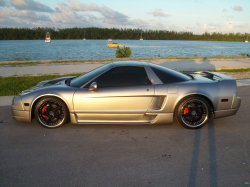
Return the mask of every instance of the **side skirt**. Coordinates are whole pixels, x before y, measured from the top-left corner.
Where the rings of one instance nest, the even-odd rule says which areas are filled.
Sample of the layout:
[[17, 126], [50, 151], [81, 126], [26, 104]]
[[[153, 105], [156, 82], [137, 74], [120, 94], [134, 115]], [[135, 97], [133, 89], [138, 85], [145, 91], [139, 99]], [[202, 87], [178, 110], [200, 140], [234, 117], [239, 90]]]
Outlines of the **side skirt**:
[[[74, 113], [70, 113], [70, 122], [74, 124], [132, 124], [136, 125], [143, 124], [171, 124], [173, 121], [173, 113], [146, 113], [145, 116], [147, 116], [146, 120], [141, 119], [135, 120], [90, 120], [78, 119], [76, 114]], [[147, 117], [150, 116], [150, 118]]]

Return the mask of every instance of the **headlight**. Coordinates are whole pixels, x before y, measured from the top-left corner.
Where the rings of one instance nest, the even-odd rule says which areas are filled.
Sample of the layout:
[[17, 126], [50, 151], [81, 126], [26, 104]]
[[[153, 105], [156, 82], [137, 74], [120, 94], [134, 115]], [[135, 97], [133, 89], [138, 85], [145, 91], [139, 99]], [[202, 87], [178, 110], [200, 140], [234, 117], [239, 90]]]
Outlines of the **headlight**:
[[22, 91], [20, 95], [24, 95], [32, 92], [34, 90], [24, 90], [26, 91]]

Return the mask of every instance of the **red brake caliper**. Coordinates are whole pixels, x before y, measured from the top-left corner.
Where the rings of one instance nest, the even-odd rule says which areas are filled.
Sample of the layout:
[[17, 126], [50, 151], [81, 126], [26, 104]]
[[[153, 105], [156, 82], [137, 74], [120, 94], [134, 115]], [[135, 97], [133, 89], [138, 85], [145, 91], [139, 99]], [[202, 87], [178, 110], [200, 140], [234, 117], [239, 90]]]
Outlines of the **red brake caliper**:
[[[42, 113], [48, 112], [47, 111], [47, 106], [44, 106], [42, 109]], [[41, 116], [45, 117], [47, 116], [43, 115]]]
[[184, 115], [189, 113], [189, 109], [188, 108], [184, 108], [183, 113]]

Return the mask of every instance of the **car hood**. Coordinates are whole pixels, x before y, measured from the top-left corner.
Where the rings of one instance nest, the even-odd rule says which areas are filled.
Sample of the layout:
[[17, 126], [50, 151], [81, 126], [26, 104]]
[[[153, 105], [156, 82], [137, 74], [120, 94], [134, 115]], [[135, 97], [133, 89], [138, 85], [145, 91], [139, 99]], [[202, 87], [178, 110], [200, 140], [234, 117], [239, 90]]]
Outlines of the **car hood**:
[[65, 76], [67, 77], [62, 77], [51, 80], [47, 80], [39, 82], [36, 86], [30, 88], [29, 90], [34, 90], [44, 87], [52, 86], [61, 82], [62, 81], [66, 80], [67, 79], [72, 79], [76, 77], [74, 76]]
[[62, 77], [51, 80], [47, 80], [39, 82], [38, 84], [26, 90], [22, 91], [20, 95], [22, 95], [32, 92], [36, 90], [42, 89], [46, 87], [56, 86], [57, 85], [61, 85], [63, 81], [65, 81], [67, 79], [72, 79], [76, 77], [74, 76], [65, 76], [67, 77]]

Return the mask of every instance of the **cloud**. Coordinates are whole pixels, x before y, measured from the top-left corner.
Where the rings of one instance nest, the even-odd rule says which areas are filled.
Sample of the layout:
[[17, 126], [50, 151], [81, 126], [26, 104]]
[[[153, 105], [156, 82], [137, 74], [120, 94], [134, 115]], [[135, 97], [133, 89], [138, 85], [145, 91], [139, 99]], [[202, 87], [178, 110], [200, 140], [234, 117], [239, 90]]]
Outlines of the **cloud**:
[[56, 10], [54, 14], [53, 15], [54, 21], [60, 23], [62, 27], [64, 25], [68, 27], [68, 24], [71, 25], [73, 24], [79, 26], [79, 25], [84, 26], [115, 27], [119, 27], [133, 24], [129, 18], [129, 17], [117, 11], [115, 11], [108, 7], [104, 5], [100, 6], [93, 3], [87, 4], [82, 3], [78, 1], [72, 2], [70, 0], [66, 2], [68, 3], [56, 3], [55, 10]]
[[209, 23], [208, 26], [213, 27], [220, 27], [220, 24]]
[[153, 11], [148, 12], [148, 14], [151, 14], [155, 17], [168, 17], [172, 15], [164, 13], [162, 9], [156, 9]]
[[237, 11], [243, 11], [243, 8], [240, 6], [235, 6], [231, 8], [234, 10]]
[[223, 8], [222, 12], [226, 12], [228, 10], [224, 9]]
[[1, 18], [0, 16], [0, 23], [1, 27], [32, 27], [32, 24], [30, 24], [26, 22], [23, 22], [25, 21], [19, 19], [17, 20], [18, 19], [8, 18]]
[[55, 11], [53, 10], [49, 7], [45, 5], [40, 3], [40, 2], [32, 0], [10, 0], [11, 5], [15, 7], [15, 9], [20, 10], [31, 10], [41, 12], [48, 12], [52, 13]]
[[42, 27], [46, 26], [47, 27], [54, 26], [52, 20], [50, 16], [54, 11], [48, 7], [34, 0], [0, 0], [0, 27]]
[[122, 23], [127, 22], [129, 17], [117, 11], [115, 11], [104, 5], [100, 6], [97, 5], [93, 3], [87, 4], [82, 3], [78, 1], [74, 2], [69, 2], [68, 6], [69, 10], [73, 11], [86, 13], [87, 12], [92, 12], [99, 13], [105, 20], [106, 18], [106, 22], [113, 23]]
[[[144, 29], [160, 27], [164, 29], [164, 25], [161, 25], [154, 20], [150, 21], [146, 21], [142, 19], [134, 18], [136, 19], [130, 19], [126, 14], [122, 13], [104, 5], [100, 5], [93, 3], [87, 3], [87, 4], [77, 1], [66, 0], [60, 3], [56, 3], [52, 10], [51, 8], [46, 5], [40, 2], [44, 2], [40, 0], [0, 0], [1, 5], [0, 8], [0, 27], [7, 27], [5, 26], [18, 27], [22, 25], [25, 27], [50, 27], [50, 26], [59, 28], [68, 27], [106, 27], [110, 28], [114, 27], [121, 28], [127, 27], [134, 28], [140, 28]], [[162, 14], [154, 14], [157, 16], [167, 16], [159, 10]]]
[[75, 11], [77, 12], [69, 10], [69, 8], [68, 4], [56, 3], [55, 7], [56, 11], [53, 15], [53, 20], [55, 24], [56, 27], [99, 27], [102, 25], [104, 25], [104, 19], [87, 12]]
[[69, 11], [67, 6], [64, 4], [60, 4], [56, 3], [55, 7], [56, 11], [53, 15], [53, 20], [54, 22], [60, 24], [58, 25], [63, 24], [62, 26], [66, 26], [68, 23], [71, 27], [71, 25], [76, 26], [75, 24], [78, 22], [80, 23], [81, 19], [83, 22], [85, 19], [84, 17], [76, 13]]
[[128, 25], [133, 26], [137, 28], [145, 28], [146, 29], [149, 25], [149, 23], [148, 22], [141, 19], [132, 19], [134, 20], [130, 20], [128, 23]]
[[203, 24], [203, 26], [202, 30], [205, 30], [206, 32], [207, 28], [207, 24]]
[[6, 4], [4, 0], [0, 0], [0, 8], [2, 6], [3, 8]]
[[41, 14], [36, 14], [35, 12], [23, 10], [22, 11], [16, 10], [14, 10], [10, 8], [5, 8], [7, 9], [1, 10], [0, 14], [0, 18], [6, 18], [6, 15], [8, 15], [8, 17], [13, 19], [14, 18], [18, 19], [22, 18], [22, 20], [28, 20], [33, 22], [34, 21], [47, 21], [52, 22], [52, 21], [48, 16]]
[[225, 16], [225, 18], [232, 19], [230, 18], [234, 18], [234, 16]]
[[190, 27], [184, 27], [186, 26], [182, 27], [183, 32], [184, 31], [191, 32], [192, 28]]
[[105, 17], [109, 19], [125, 19], [129, 18], [125, 15], [116, 11], [114, 11], [106, 6], [101, 7], [103, 8], [103, 11], [101, 11], [101, 14]]
[[232, 21], [228, 22], [226, 22], [220, 23], [221, 22], [215, 23], [213, 23], [203, 24], [202, 32], [201, 33], [207, 32], [211, 33], [214, 32], [227, 33], [232, 32], [236, 33], [238, 32], [240, 33], [249, 32], [249, 30], [247, 26], [244, 22]]
[[75, 11], [96, 11], [101, 12], [102, 8], [97, 5], [93, 3], [87, 4], [81, 3], [78, 1], [74, 2], [69, 2], [68, 7], [70, 10]]
[[55, 7], [55, 12], [58, 13], [62, 13], [60, 9], [57, 7]]
[[17, 17], [17, 14], [16, 17], [6, 17], [2, 18], [0, 15], [0, 23], [1, 27], [44, 27], [46, 24], [46, 27], [52, 27], [54, 26], [53, 22], [51, 22], [50, 18], [46, 17], [43, 16], [34, 18], [28, 17], [23, 15], [22, 17]]

